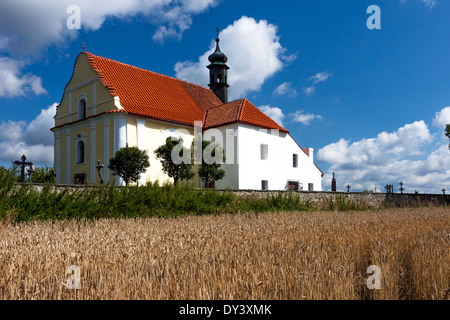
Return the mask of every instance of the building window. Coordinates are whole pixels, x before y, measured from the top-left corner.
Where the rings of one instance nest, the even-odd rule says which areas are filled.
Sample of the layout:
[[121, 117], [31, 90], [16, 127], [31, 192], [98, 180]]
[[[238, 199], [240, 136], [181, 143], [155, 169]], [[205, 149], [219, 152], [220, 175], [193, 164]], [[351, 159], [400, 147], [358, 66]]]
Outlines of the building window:
[[293, 167], [296, 168], [298, 167], [298, 156], [297, 154], [293, 154]]
[[78, 120], [81, 120], [86, 118], [87, 116], [87, 112], [86, 101], [83, 97], [83, 99], [79, 100], [78, 105]]
[[268, 189], [268, 181], [266, 180], [262, 180], [261, 183], [261, 187], [262, 191], [267, 191]]
[[294, 191], [298, 191], [299, 189], [299, 182], [291, 181], [288, 182], [289, 190]]
[[74, 177], [74, 183], [75, 185], [86, 184], [87, 176], [84, 172], [83, 174], [75, 174]]
[[80, 164], [85, 162], [85, 143], [82, 141], [78, 141], [77, 146], [77, 164]]
[[76, 164], [84, 164], [86, 161], [86, 142], [87, 138], [84, 134], [80, 133], [75, 136], [74, 141], [75, 139], [76, 160]]
[[267, 160], [268, 158], [268, 145], [266, 144], [261, 144], [260, 148], [261, 154], [261, 160]]
[[314, 184], [313, 183], [309, 183], [308, 186], [308, 191], [314, 191]]

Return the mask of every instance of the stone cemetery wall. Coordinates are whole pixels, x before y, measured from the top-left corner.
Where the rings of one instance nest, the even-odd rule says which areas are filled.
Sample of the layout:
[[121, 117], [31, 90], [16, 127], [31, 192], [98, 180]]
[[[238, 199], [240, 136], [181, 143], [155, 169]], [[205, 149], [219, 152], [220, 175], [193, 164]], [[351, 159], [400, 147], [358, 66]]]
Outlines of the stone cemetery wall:
[[[364, 193], [352, 192], [348, 193], [344, 192], [316, 192], [300, 191], [294, 193], [299, 194], [301, 201], [308, 201], [314, 205], [319, 205], [327, 202], [331, 200], [335, 202], [342, 201], [351, 201], [360, 206], [376, 208], [397, 207], [410, 207], [450, 205], [450, 195], [436, 194], [411, 194], [389, 193]], [[273, 192], [248, 190], [241, 190], [237, 191], [233, 191], [236, 195], [246, 197], [267, 197], [268, 194], [277, 194], [277, 192]], [[66, 185], [60, 185], [57, 187], [60, 191], [66, 188], [71, 192], [85, 188], [84, 186]], [[43, 184], [34, 184], [34, 188], [39, 191], [43, 189]]]

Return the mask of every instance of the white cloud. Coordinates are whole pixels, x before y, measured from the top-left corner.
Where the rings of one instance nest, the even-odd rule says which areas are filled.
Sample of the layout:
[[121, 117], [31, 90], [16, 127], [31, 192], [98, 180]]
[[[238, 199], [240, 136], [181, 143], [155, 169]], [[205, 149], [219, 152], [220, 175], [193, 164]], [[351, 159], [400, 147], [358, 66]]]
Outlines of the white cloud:
[[329, 73], [328, 71], [324, 71], [319, 73], [309, 78], [309, 81], [312, 81], [313, 83], [312, 85], [304, 89], [304, 91], [306, 95], [310, 95], [314, 93], [316, 89], [316, 84], [327, 81], [330, 76], [332, 76], [332, 73]]
[[42, 85], [42, 80], [41, 78], [31, 74], [27, 74], [23, 75], [20, 70], [24, 67], [25, 63], [6, 57], [0, 57], [0, 97], [7, 97], [22, 96], [31, 91], [37, 94], [42, 94], [47, 92]]
[[[435, 6], [437, 5], [438, 1], [436, 0], [420, 0], [421, 2], [425, 4], [425, 6], [426, 6], [431, 9]], [[407, 2], [407, 0], [400, 0], [402, 4]]]
[[432, 123], [436, 126], [440, 127], [445, 128], [447, 124], [450, 124], [450, 105], [449, 107], [443, 108], [441, 111], [436, 113], [435, 118]]
[[309, 125], [313, 120], [318, 119], [318, 120], [322, 119], [322, 116], [314, 114], [308, 113], [304, 113], [303, 109], [299, 111], [297, 111], [294, 113], [289, 115], [292, 119], [293, 122], [299, 122], [305, 125]]
[[332, 74], [327, 71], [323, 71], [325, 72], [318, 73], [315, 75], [311, 77], [310, 77], [309, 81], [313, 81], [314, 85], [315, 84], [322, 82], [325, 82]]
[[217, 4], [220, 0], [94, 0], [57, 0], [23, 0], [19, 1], [0, 1], [0, 49], [6, 49], [11, 53], [20, 53], [31, 54], [49, 45], [62, 42], [67, 39], [72, 39], [78, 37], [78, 30], [68, 30], [66, 23], [70, 15], [66, 12], [68, 7], [75, 4], [81, 8], [81, 21], [82, 29], [89, 30], [98, 30], [107, 18], [117, 18], [122, 19], [137, 16], [143, 16], [152, 23], [160, 26], [154, 35], [155, 40], [162, 41], [167, 37], [179, 38], [192, 24], [192, 16], [202, 12]]
[[0, 150], [2, 150], [0, 157], [0, 161], [18, 160], [23, 153], [27, 156], [29, 160], [35, 163], [49, 164], [53, 164], [53, 135], [50, 129], [54, 124], [53, 116], [55, 115], [57, 102], [45, 109], [41, 110], [40, 114], [28, 124], [24, 121], [14, 121], [2, 122], [0, 125]]
[[418, 121], [411, 124], [408, 124], [392, 133], [382, 132], [376, 138], [364, 139], [350, 144], [349, 141], [342, 139], [337, 143], [333, 143], [319, 150], [318, 155], [318, 159], [327, 163], [357, 167], [364, 165], [377, 165], [384, 164], [390, 161], [400, 159], [406, 156], [416, 155], [420, 154], [420, 147], [426, 143], [431, 142], [432, 138], [427, 126], [424, 121]]
[[437, 0], [421, 0], [427, 7], [432, 8], [437, 4]]
[[287, 56], [284, 56], [283, 54], [282, 59], [288, 63], [290, 63], [296, 60], [298, 56], [298, 55], [299, 54], [295, 53]]
[[295, 88], [292, 87], [292, 83], [288, 82], [284, 82], [278, 86], [274, 91], [274, 94], [279, 95], [288, 95], [289, 97], [293, 97], [297, 96], [297, 92]]
[[262, 112], [268, 116], [276, 122], [281, 126], [283, 127], [283, 120], [285, 117], [285, 116], [280, 108], [276, 107], [271, 107], [268, 105], [266, 106], [260, 106], [259, 108]]
[[314, 93], [316, 88], [314, 87], [316, 86], [311, 86], [306, 88], [305, 87], [304, 91], [306, 95], [310, 95]]
[[[225, 29], [220, 34], [220, 45], [221, 51], [227, 55], [228, 59], [227, 64], [230, 68], [228, 77], [230, 86], [229, 93], [230, 100], [239, 98], [252, 91], [258, 91], [266, 79], [282, 69], [283, 65], [283, 54], [286, 50], [280, 44], [276, 26], [264, 20], [256, 21], [255, 19], [244, 16]], [[206, 86], [209, 80], [208, 70], [205, 66], [209, 65], [208, 56], [214, 52], [215, 46], [214, 40], [208, 49], [204, 54], [200, 56], [198, 62], [186, 61], [182, 62], [178, 62], [175, 66], [176, 77], [191, 82], [201, 85]]]
[[385, 184], [393, 184], [395, 188], [399, 188], [398, 183], [402, 180], [405, 184], [406, 192], [421, 192], [438, 193], [443, 187], [450, 188], [450, 155], [446, 145], [442, 145], [428, 155], [424, 155], [423, 149], [433, 142], [434, 138], [430, 133], [428, 128], [424, 121], [418, 121], [408, 124], [391, 133], [381, 132], [376, 138], [364, 139], [352, 143], [344, 139], [328, 145], [318, 151], [317, 160], [331, 165], [327, 173], [324, 177], [324, 190], [330, 189], [327, 183], [331, 181], [331, 173], [336, 172], [339, 189], [343, 191], [348, 183], [354, 191], [368, 189], [374, 190], [374, 186], [377, 185], [377, 191], [384, 191]]

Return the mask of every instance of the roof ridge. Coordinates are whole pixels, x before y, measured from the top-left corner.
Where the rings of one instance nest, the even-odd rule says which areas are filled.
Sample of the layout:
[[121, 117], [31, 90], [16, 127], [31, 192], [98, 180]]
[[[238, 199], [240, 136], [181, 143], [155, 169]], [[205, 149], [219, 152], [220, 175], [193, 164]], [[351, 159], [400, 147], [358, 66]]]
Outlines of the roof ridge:
[[245, 104], [248, 100], [245, 98], [240, 99], [242, 100], [242, 101], [239, 107], [238, 115], [237, 119], [240, 121], [242, 121], [241, 117], [242, 115], [242, 111]]
[[82, 54], [86, 55], [88, 59], [88, 63], [89, 63], [93, 71], [97, 73], [99, 77], [99, 79], [103, 86], [108, 89], [112, 96], [118, 96], [118, 94], [113, 84], [109, 84], [106, 79], [105, 75], [101, 69], [97, 66], [95, 59], [95, 57], [99, 57], [108, 60], [115, 61], [110, 59], [98, 56], [95, 55], [89, 52], [81, 52], [79, 56]]
[[212, 107], [207, 110], [210, 111], [217, 108], [233, 103], [237, 102], [238, 101], [243, 100], [242, 98], [240, 99], [234, 100], [230, 102], [225, 103], [215, 106]]
[[202, 89], [211, 90], [204, 86], [199, 85], [191, 82], [173, 77], [160, 73], [150, 70], [139, 67], [126, 63], [112, 59], [97, 55], [95, 55], [89, 52], [84, 52], [85, 54], [111, 61], [122, 65], [130, 67], [147, 72], [160, 76], [173, 80], [183, 82], [202, 88]]

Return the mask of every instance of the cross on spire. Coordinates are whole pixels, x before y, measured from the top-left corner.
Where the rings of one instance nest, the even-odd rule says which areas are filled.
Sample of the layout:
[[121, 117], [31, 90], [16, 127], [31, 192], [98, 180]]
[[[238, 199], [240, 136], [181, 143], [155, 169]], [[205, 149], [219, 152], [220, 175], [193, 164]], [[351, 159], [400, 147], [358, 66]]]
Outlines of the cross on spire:
[[217, 38], [219, 38], [220, 29], [217, 27], [216, 30]]
[[86, 45], [84, 41], [83, 44], [83, 52], [86, 52]]

